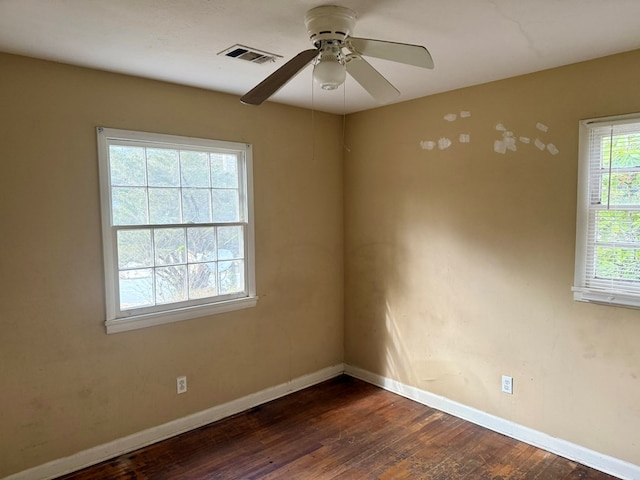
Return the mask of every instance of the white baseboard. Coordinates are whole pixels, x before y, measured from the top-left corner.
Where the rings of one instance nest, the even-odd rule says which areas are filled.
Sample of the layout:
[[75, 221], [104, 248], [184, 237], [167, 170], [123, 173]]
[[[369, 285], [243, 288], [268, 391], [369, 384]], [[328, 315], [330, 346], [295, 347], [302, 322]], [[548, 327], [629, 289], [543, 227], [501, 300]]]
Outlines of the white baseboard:
[[287, 382], [208, 409], [131, 435], [39, 466], [8, 476], [3, 480], [48, 480], [101, 462], [138, 449], [208, 424], [273, 400], [337, 376], [344, 372], [344, 364], [339, 364], [304, 376], [293, 379]]
[[442, 411], [502, 434], [561, 456], [622, 479], [629, 480], [640, 479], [640, 466], [611, 457], [572, 443], [475, 409], [445, 398], [353, 366], [345, 365], [345, 373], [349, 375], [438, 410]]
[[48, 480], [104, 461], [208, 424], [316, 384], [344, 373], [415, 401], [556, 454], [625, 480], [640, 479], [640, 466], [623, 461], [492, 415], [445, 398], [353, 366], [338, 364], [241, 398], [141, 432], [8, 476], [3, 480]]

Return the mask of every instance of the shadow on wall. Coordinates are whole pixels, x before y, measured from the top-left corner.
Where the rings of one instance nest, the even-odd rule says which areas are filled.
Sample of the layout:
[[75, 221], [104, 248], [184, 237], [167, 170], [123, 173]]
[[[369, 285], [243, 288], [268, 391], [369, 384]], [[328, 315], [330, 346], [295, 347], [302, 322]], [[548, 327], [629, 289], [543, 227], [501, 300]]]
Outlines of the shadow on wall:
[[[452, 183], [419, 185], [404, 182], [403, 192], [395, 195], [377, 225], [361, 237], [359, 245], [354, 242], [346, 256], [346, 287], [345, 360], [349, 364], [427, 391], [463, 402], [492, 402], [497, 398], [486, 379], [502, 366], [504, 354], [513, 355], [514, 338], [531, 334], [530, 324], [514, 325], [511, 319], [531, 315], [521, 310], [531, 301], [521, 287], [537, 288], [528, 276], [535, 272], [534, 278], [546, 278], [558, 262], [549, 262], [548, 253], [539, 258], [534, 248], [545, 234], [529, 225], [513, 231], [514, 215], [490, 216], [507, 195], [505, 191], [491, 199], [484, 195], [482, 205], [456, 205], [455, 195], [447, 192]], [[525, 211], [528, 219], [539, 218], [545, 214], [537, 202], [531, 202], [525, 194], [512, 203], [523, 203], [517, 215]], [[547, 317], [553, 318], [554, 299], [550, 299], [537, 309]], [[479, 223], [476, 218], [491, 218], [492, 224]], [[526, 259], [522, 259], [521, 250], [530, 252]], [[381, 241], [371, 241], [375, 236], [382, 237]], [[433, 198], [427, 198], [425, 192], [433, 193]]]
[[415, 385], [417, 378], [410, 367], [409, 348], [401, 332], [396, 316], [393, 288], [398, 283], [399, 271], [389, 268], [389, 264], [399, 266], [397, 247], [390, 243], [379, 242], [360, 247], [358, 251], [348, 256], [350, 264], [346, 276], [347, 290], [356, 293], [345, 300], [348, 322], [346, 322], [346, 362], [384, 376], [400, 380], [405, 383]]

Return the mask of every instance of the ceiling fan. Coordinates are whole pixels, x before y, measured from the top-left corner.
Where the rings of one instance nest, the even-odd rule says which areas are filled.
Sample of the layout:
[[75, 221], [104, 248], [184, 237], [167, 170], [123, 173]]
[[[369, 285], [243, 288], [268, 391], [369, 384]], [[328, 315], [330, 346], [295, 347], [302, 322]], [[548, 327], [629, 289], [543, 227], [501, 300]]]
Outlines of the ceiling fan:
[[366, 61], [363, 56], [379, 58], [410, 65], [432, 69], [434, 65], [431, 55], [424, 46], [353, 37], [351, 36], [357, 16], [353, 10], [340, 6], [324, 5], [309, 10], [305, 16], [305, 24], [311, 41], [315, 48], [302, 51], [265, 79], [241, 98], [243, 104], [260, 105], [276, 92], [310, 63], [314, 61], [313, 80], [326, 90], [334, 90], [344, 83], [347, 72], [375, 99], [382, 103], [386, 103], [397, 97], [400, 93], [392, 84]]

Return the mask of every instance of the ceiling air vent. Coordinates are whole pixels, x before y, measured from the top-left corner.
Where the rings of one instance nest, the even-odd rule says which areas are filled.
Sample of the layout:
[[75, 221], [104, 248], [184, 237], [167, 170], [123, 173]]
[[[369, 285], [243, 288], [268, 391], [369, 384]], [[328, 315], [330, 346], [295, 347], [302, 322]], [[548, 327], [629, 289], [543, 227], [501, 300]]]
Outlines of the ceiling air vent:
[[275, 54], [266, 52], [253, 48], [238, 44], [219, 52], [219, 55], [224, 55], [232, 58], [239, 59], [259, 64], [274, 62], [278, 58], [282, 58], [282, 56]]

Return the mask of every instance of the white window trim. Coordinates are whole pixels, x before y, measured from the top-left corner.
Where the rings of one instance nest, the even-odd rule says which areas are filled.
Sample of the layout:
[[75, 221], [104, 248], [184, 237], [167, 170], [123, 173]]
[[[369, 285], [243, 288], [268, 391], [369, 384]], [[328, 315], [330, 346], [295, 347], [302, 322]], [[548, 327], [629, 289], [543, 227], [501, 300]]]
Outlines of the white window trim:
[[640, 308], [640, 295], [626, 294], [622, 291], [594, 289], [586, 286], [587, 257], [589, 249], [588, 232], [589, 228], [590, 176], [590, 126], [605, 125], [619, 125], [640, 122], [640, 113], [629, 114], [581, 120], [579, 126], [579, 146], [578, 189], [576, 227], [575, 267], [573, 293], [574, 300], [578, 301], [633, 308]]
[[[97, 127], [102, 227], [106, 306], [106, 330], [108, 334], [133, 330], [253, 307], [257, 304], [255, 277], [255, 238], [253, 202], [252, 148], [251, 144], [125, 130], [102, 127]], [[246, 208], [247, 214], [245, 243], [246, 281], [247, 295], [237, 298], [178, 308], [168, 305], [166, 310], [118, 318], [116, 314], [118, 297], [116, 290], [116, 248], [111, 221], [111, 194], [108, 159], [108, 140], [134, 140], [166, 144], [212, 147], [223, 149], [243, 150], [245, 154], [244, 163], [245, 168]]]

